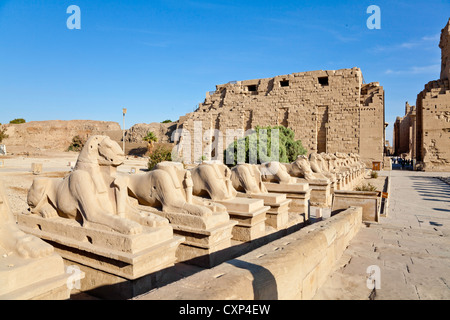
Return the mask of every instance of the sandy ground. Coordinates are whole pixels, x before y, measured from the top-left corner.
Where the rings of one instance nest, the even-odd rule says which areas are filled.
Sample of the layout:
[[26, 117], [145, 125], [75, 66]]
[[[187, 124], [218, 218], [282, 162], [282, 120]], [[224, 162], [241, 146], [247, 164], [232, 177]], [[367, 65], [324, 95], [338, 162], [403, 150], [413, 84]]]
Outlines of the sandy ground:
[[[4, 186], [11, 208], [14, 213], [22, 212], [28, 210], [27, 199], [28, 190], [31, 186], [34, 179], [40, 177], [62, 178], [71, 172], [71, 168], [70, 163], [75, 164], [79, 153], [75, 152], [50, 152], [43, 156], [30, 156], [22, 155], [4, 156], [0, 157], [0, 182]], [[147, 169], [147, 158], [137, 158], [130, 156], [126, 158], [123, 165], [119, 167], [118, 171], [128, 173], [134, 168], [137, 172]], [[43, 167], [42, 173], [38, 175], [33, 174], [31, 168], [32, 163], [41, 163]]]

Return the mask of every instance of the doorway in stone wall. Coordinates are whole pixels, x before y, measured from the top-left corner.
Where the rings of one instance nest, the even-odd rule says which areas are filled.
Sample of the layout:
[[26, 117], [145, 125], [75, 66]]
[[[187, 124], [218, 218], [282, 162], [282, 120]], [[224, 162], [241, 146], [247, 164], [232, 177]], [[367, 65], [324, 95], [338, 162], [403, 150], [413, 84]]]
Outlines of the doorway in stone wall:
[[327, 152], [327, 134], [328, 112], [328, 106], [318, 106], [317, 109], [317, 120], [316, 124], [317, 128], [317, 152], [319, 153], [323, 152]]
[[252, 129], [253, 115], [253, 111], [251, 110], [246, 110], [244, 116], [244, 123], [245, 131]]
[[288, 117], [289, 115], [288, 108], [279, 108], [278, 111], [278, 120], [277, 118], [278, 125], [281, 125], [285, 127], [288, 127]]

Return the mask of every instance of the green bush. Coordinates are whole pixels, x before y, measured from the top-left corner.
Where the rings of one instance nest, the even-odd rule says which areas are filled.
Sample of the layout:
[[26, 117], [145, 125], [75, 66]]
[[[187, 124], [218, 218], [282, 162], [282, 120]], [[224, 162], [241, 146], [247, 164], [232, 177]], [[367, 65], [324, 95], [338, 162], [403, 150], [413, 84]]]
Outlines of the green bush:
[[354, 189], [357, 191], [377, 191], [376, 187], [370, 183], [366, 184], [365, 184], [361, 186], [359, 186], [356, 188]]
[[1, 128], [0, 126], [0, 144], [3, 140], [4, 139], [8, 138], [8, 135], [4, 132], [6, 132], [6, 128]]
[[[256, 154], [256, 159], [258, 163], [262, 163], [275, 160], [284, 163], [288, 163], [294, 161], [298, 155], [303, 155], [307, 153], [300, 140], [295, 140], [295, 133], [290, 129], [283, 126], [268, 127], [261, 127], [257, 126], [255, 132], [230, 144], [224, 152], [224, 158], [227, 165], [231, 166], [235, 166], [238, 160], [237, 158], [238, 154], [237, 150], [239, 145], [245, 148], [245, 162], [249, 164], [250, 158], [254, 159]], [[279, 141], [271, 141], [271, 130], [275, 129], [279, 129]], [[272, 146], [274, 149], [278, 147], [279, 153], [277, 159], [277, 155], [272, 155]], [[267, 134], [266, 136], [262, 134], [262, 130], [266, 130]], [[267, 137], [267, 141], [263, 139]]]
[[19, 124], [26, 123], [25, 119], [21, 118], [17, 118], [17, 119], [12, 120], [11, 119], [10, 124]]
[[172, 121], [170, 120], [165, 120], [161, 123], [172, 123]]
[[160, 145], [155, 147], [155, 148], [151, 153], [149, 157], [148, 165], [148, 169], [151, 170], [159, 163], [165, 161], [170, 161], [172, 160], [171, 156], [172, 148], [168, 146]]
[[68, 148], [68, 151], [81, 151], [86, 141], [85, 141], [80, 137], [78, 135], [74, 137], [73, 137], [72, 141]]
[[371, 178], [375, 178], [374, 179], [378, 178], [378, 172], [376, 171], [372, 171], [371, 174]]

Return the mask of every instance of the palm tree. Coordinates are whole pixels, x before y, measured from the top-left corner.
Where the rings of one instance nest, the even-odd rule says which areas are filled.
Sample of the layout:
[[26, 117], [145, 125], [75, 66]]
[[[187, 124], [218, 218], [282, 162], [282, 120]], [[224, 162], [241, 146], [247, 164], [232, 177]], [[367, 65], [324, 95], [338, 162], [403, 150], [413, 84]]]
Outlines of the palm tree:
[[157, 142], [158, 140], [158, 139], [155, 134], [151, 131], [149, 131], [145, 137], [142, 139], [148, 143], [147, 147], [149, 152], [151, 152], [153, 148], [154, 144], [154, 142]]

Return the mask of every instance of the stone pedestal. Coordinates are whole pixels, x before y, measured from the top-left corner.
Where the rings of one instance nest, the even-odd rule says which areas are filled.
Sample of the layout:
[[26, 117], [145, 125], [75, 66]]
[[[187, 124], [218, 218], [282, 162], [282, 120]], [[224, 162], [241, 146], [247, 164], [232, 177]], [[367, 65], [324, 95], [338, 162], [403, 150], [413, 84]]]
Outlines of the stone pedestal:
[[265, 206], [269, 206], [270, 208], [266, 213], [266, 220], [265, 224], [279, 230], [286, 228], [288, 224], [289, 218], [289, 206], [292, 200], [286, 198], [286, 194], [276, 193], [267, 193], [253, 194], [249, 195], [245, 193], [238, 193], [237, 196], [239, 197], [257, 199], [262, 199]]
[[310, 204], [311, 190], [308, 183], [293, 183], [291, 184], [283, 183], [263, 182], [269, 193], [285, 194], [287, 199], [291, 200], [289, 207], [289, 214], [292, 216], [300, 216], [302, 221], [300, 222], [306, 222], [309, 218], [309, 208]]
[[339, 180], [335, 179], [331, 181], [330, 188], [331, 197], [332, 199], [332, 194], [333, 196], [335, 190], [338, 190], [338, 181]]
[[229, 216], [227, 212], [214, 212], [208, 216], [198, 216], [174, 212], [167, 212], [141, 207], [142, 210], [146, 210], [168, 219], [173, 229], [174, 234], [185, 238], [178, 248], [176, 254], [178, 262], [183, 262], [208, 268], [213, 267], [227, 260], [227, 256], [223, 251], [231, 246], [232, 229], [238, 222], [230, 220]]
[[345, 210], [351, 207], [362, 207], [362, 220], [365, 221], [379, 222], [380, 216], [381, 203], [381, 199], [378, 192], [360, 191], [346, 191], [337, 191], [334, 196], [334, 199], [332, 209], [333, 214], [337, 212]]
[[237, 224], [233, 227], [232, 234], [233, 235], [232, 239], [245, 242], [246, 241], [251, 241], [265, 235], [265, 228], [266, 212], [271, 208], [264, 205], [264, 201], [261, 199], [250, 199], [237, 197], [229, 200], [216, 201], [216, 202], [225, 206], [229, 214], [231, 220], [237, 221]]
[[342, 175], [338, 173], [335, 173], [336, 177], [336, 181], [335, 182], [334, 187], [333, 194], [334, 192], [334, 191], [341, 190], [342, 188]]
[[143, 226], [143, 232], [135, 235], [126, 235], [115, 232], [105, 227], [91, 223], [86, 226], [81, 226], [77, 221], [60, 217], [50, 218], [43, 218], [34, 214], [23, 213], [17, 216], [19, 226], [24, 232], [35, 235], [54, 246], [56, 252], [64, 258], [67, 265], [79, 265], [81, 270], [87, 275], [81, 282], [81, 291], [85, 291], [95, 296], [107, 299], [128, 299], [135, 295], [148, 291], [152, 289], [152, 282], [148, 279], [155, 273], [174, 265], [176, 258], [175, 254], [179, 245], [184, 239], [183, 237], [173, 236], [173, 230], [166, 219], [161, 218], [156, 227]]
[[65, 272], [63, 260], [58, 254], [54, 253], [50, 256], [39, 258], [21, 258], [18, 254], [7, 252], [0, 246], [0, 300], [56, 300], [69, 299], [71, 290], [67, 284], [67, 281], [70, 275]]
[[297, 183], [308, 183], [311, 190], [311, 195], [310, 199], [311, 205], [322, 207], [331, 207], [332, 203], [332, 199], [331, 186], [332, 182], [329, 180], [308, 180], [301, 178], [297, 178]]

